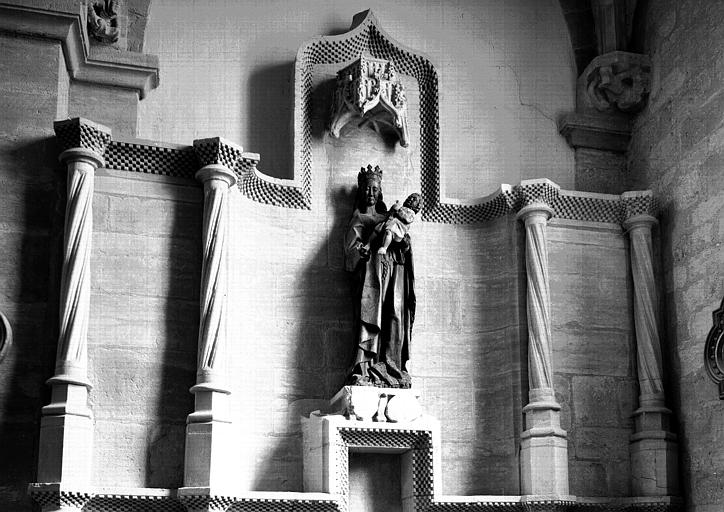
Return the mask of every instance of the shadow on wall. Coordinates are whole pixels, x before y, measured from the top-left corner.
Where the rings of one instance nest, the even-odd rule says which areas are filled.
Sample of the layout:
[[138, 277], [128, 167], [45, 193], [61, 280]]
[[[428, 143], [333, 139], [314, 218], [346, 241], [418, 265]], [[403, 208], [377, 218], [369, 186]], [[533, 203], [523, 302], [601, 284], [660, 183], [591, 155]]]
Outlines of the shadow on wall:
[[261, 155], [260, 167], [264, 173], [276, 178], [289, 179], [294, 178], [293, 159], [293, 109], [294, 103], [293, 88], [294, 62], [257, 68], [251, 75], [249, 82], [249, 95], [247, 131], [244, 138], [244, 149]]
[[308, 417], [311, 412], [325, 408], [329, 399], [342, 387], [353, 353], [351, 284], [339, 258], [343, 241], [340, 233], [344, 233], [351, 211], [351, 190], [341, 189], [329, 191], [328, 203], [334, 208], [328, 210], [333, 217], [330, 230], [299, 272], [294, 272], [285, 286], [289, 295], [289, 306], [296, 317], [295, 330], [288, 345], [293, 353], [288, 354], [287, 364], [277, 369], [286, 375], [282, 382], [274, 382], [274, 398], [282, 409], [274, 411], [280, 422], [271, 435], [271, 454], [257, 467], [252, 490], [265, 491], [303, 491], [303, 443], [300, 417]]
[[146, 443], [145, 487], [176, 488], [183, 486], [186, 421], [187, 415], [194, 411], [194, 397], [189, 390], [196, 382], [196, 364], [199, 324], [199, 302], [202, 260], [201, 233], [200, 228], [192, 239], [182, 237], [189, 233], [188, 214], [181, 211], [185, 208], [195, 210], [194, 218], [201, 219], [203, 215], [203, 202], [194, 203], [174, 202], [173, 217], [168, 253], [169, 270], [168, 275], [168, 291], [165, 298], [165, 309], [164, 316], [167, 336], [161, 357], [158, 395], [156, 399], [155, 424], [149, 431]]
[[3, 441], [3, 454], [0, 458], [0, 475], [4, 476], [0, 486], [0, 510], [31, 510], [31, 503], [26, 494], [27, 484], [36, 480], [40, 416], [41, 408], [50, 402], [50, 389], [44, 382], [53, 375], [57, 347], [59, 290], [65, 203], [65, 173], [56, 159], [59, 152], [55, 138], [43, 138], [15, 147], [2, 155], [0, 202], [3, 220], [0, 230], [0, 265], [4, 279], [0, 295], [0, 307], [9, 319], [13, 333], [13, 342], [0, 362], [0, 412], [0, 437]]

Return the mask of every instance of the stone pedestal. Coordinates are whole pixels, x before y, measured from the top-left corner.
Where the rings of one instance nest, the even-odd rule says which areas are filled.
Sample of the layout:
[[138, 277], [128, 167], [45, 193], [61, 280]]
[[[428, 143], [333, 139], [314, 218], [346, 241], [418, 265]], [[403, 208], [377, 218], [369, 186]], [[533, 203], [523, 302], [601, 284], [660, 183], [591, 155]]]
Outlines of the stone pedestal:
[[302, 420], [304, 443], [304, 492], [322, 492], [338, 495], [343, 510], [348, 510], [349, 500], [349, 451], [400, 454], [402, 470], [401, 481], [403, 512], [412, 512], [426, 509], [441, 492], [441, 447], [439, 422], [434, 418], [423, 416], [414, 421], [402, 423], [385, 423], [348, 419], [341, 415], [323, 415], [317, 412]]
[[671, 411], [665, 407], [645, 406], [634, 411], [635, 432], [630, 439], [630, 454], [632, 481], [632, 492], [634, 496], [673, 496], [678, 495], [678, 451], [676, 439], [676, 435], [669, 431]]

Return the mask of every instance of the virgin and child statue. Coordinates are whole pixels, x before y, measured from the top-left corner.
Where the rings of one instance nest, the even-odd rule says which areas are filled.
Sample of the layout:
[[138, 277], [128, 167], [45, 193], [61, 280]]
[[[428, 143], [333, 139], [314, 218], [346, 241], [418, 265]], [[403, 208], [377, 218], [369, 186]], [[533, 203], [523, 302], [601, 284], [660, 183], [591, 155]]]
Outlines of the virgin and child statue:
[[414, 270], [412, 249], [408, 229], [421, 205], [420, 194], [411, 194], [402, 205], [396, 204], [388, 210], [383, 200], [382, 187], [382, 169], [369, 166], [360, 170], [354, 209], [345, 237], [345, 267], [352, 275], [355, 311], [355, 356], [349, 372], [347, 384], [395, 388], [410, 388], [411, 380], [406, 367], [409, 355], [416, 302], [414, 287]]

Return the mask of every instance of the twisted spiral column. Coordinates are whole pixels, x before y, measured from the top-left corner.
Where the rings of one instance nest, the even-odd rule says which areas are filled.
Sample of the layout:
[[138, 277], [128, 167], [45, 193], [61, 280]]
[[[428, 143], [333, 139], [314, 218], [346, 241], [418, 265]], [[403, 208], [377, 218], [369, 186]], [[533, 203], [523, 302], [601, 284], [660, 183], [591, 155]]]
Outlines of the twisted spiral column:
[[63, 152], [59, 158], [67, 164], [67, 198], [60, 298], [60, 329], [57, 352], [55, 374], [51, 382], [69, 382], [90, 386], [87, 377], [87, 338], [90, 296], [90, 258], [92, 234], [92, 207], [95, 169], [103, 163], [103, 158], [90, 149], [74, 148]]
[[203, 250], [200, 304], [200, 320], [198, 344], [196, 385], [190, 388], [195, 397], [195, 409], [187, 418], [184, 472], [184, 486], [188, 488], [226, 486], [233, 472], [229, 455], [230, 431], [230, 421], [228, 417], [228, 390], [226, 382], [226, 333], [225, 322], [227, 302], [228, 219], [229, 213], [229, 188], [236, 183], [236, 175], [226, 166], [215, 162], [205, 166], [196, 173], [196, 178], [204, 184], [204, 206], [202, 236]]
[[624, 222], [624, 228], [628, 231], [630, 242], [631, 269], [634, 287], [634, 314], [637, 350], [637, 366], [640, 389], [640, 405], [653, 405], [664, 406], [664, 393], [662, 383], [662, 358], [657, 317], [658, 299], [656, 290], [652, 256], [652, 227], [658, 222], [652, 215], [642, 214], [631, 217]]
[[622, 224], [630, 239], [631, 272], [633, 280], [634, 312], [639, 390], [639, 407], [633, 412], [634, 432], [630, 438], [632, 489], [636, 496], [670, 496], [678, 494], [678, 452], [676, 435], [670, 431], [671, 411], [665, 405], [662, 352], [658, 324], [658, 300], [653, 263], [652, 229], [658, 220], [649, 212], [654, 210], [653, 199], [648, 192], [629, 192], [622, 195], [624, 206], [629, 206], [629, 214]]
[[228, 168], [219, 164], [213, 164], [204, 167], [196, 174], [196, 178], [202, 182], [204, 187], [204, 211], [202, 240], [203, 244], [203, 251], [200, 308], [200, 322], [197, 361], [197, 384], [210, 386], [219, 385], [224, 378], [220, 366], [225, 344], [225, 322], [227, 299], [228, 207], [228, 192], [230, 187], [236, 183], [236, 177]]
[[546, 495], [567, 496], [569, 491], [568, 476], [567, 434], [560, 426], [560, 405], [556, 402], [553, 384], [549, 272], [547, 240], [547, 223], [554, 213], [551, 207], [543, 200], [530, 201], [518, 212], [518, 218], [525, 223], [526, 249], [528, 352], [529, 403], [524, 408], [526, 430], [521, 433], [521, 492], [527, 495]]

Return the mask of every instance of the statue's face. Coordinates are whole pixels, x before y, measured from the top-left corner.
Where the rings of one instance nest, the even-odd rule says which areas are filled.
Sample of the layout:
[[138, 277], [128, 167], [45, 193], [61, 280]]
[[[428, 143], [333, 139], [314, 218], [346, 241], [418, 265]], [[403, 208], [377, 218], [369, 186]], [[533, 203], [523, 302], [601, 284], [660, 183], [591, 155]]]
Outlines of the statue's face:
[[367, 206], [372, 206], [376, 204], [380, 193], [381, 187], [380, 180], [371, 179], [367, 181], [365, 192], [365, 198]]

